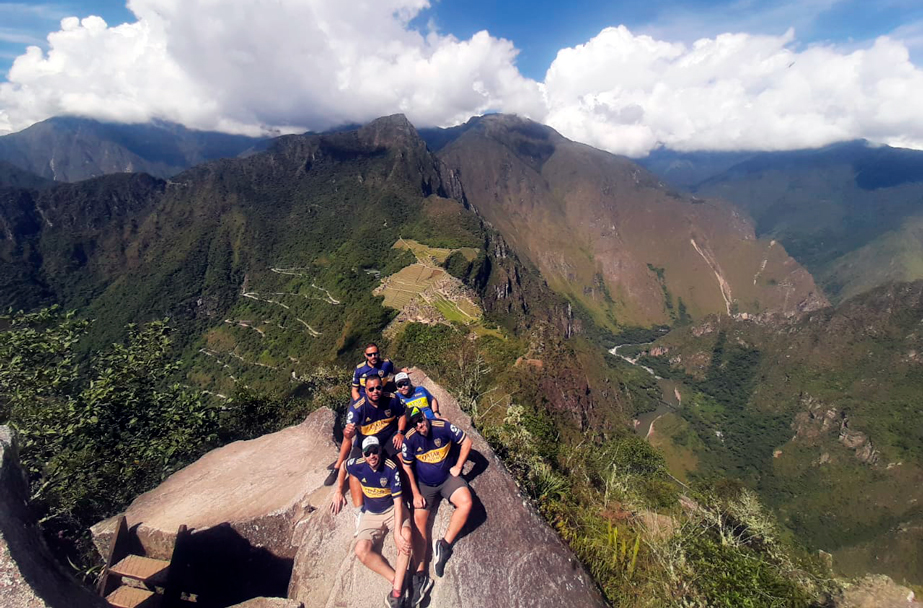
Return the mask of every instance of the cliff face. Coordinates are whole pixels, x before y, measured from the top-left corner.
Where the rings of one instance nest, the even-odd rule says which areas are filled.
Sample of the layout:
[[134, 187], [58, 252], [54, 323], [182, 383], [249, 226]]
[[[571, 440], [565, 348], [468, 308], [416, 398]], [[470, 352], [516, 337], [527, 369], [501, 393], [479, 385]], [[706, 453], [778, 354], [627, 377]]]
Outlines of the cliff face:
[[103, 608], [108, 605], [63, 572], [45, 544], [34, 520], [28, 510], [28, 487], [23, 472], [19, 467], [15, 439], [8, 427], [0, 426], [0, 602], [6, 608]]
[[502, 233], [512, 246], [539, 268], [551, 286], [587, 307], [598, 321], [609, 324], [667, 322], [678, 313], [680, 298], [689, 314], [696, 316], [718, 312], [770, 310], [789, 313], [816, 308], [826, 303], [810, 276], [778, 243], [756, 239], [751, 222], [725, 202], [698, 199], [669, 190], [646, 170], [628, 160], [568, 140], [548, 127], [511, 116], [487, 116], [472, 122], [463, 134], [439, 152], [439, 157], [464, 186], [467, 201]]
[[[356, 560], [352, 551], [354, 525], [350, 508], [335, 517], [327, 510], [332, 489], [322, 486], [327, 464], [335, 458], [336, 449], [331, 437], [333, 413], [325, 408], [312, 414], [300, 425], [255, 440], [235, 443], [214, 451], [174, 475], [156, 489], [138, 498], [125, 512], [129, 525], [136, 527], [139, 542], [150, 556], [164, 555], [181, 523], [195, 529], [189, 541], [202, 563], [191, 565], [187, 585], [200, 585], [203, 600], [221, 586], [221, 606], [262, 595], [284, 595], [307, 606], [363, 607], [380, 603], [388, 585]], [[448, 565], [445, 578], [437, 579], [430, 604], [450, 608], [466, 606], [605, 606], [594, 584], [572, 553], [522, 498], [514, 481], [450, 395], [417, 371], [414, 381], [430, 389], [439, 400], [444, 415], [471, 435], [475, 447], [465, 473], [476, 496], [474, 511]], [[97, 543], [104, 551], [110, 538], [112, 519], [93, 527]], [[433, 534], [440, 534], [447, 525], [452, 508], [443, 503], [436, 515]], [[394, 561], [393, 542], [384, 543], [384, 556]], [[206, 580], [215, 569], [224, 573], [223, 579]]]

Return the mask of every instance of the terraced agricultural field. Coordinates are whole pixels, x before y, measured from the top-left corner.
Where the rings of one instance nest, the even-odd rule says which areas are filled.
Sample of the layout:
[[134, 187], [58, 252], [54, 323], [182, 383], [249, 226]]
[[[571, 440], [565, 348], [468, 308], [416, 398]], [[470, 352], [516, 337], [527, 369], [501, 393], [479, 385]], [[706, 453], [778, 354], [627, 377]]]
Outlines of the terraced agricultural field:
[[[445, 248], [439, 248], [429, 247], [414, 240], [401, 238], [393, 247], [396, 249], [407, 249], [413, 253], [421, 263], [428, 264], [436, 263], [441, 265], [450, 256], [453, 250]], [[466, 250], [472, 250], [471, 248], [463, 248]], [[462, 251], [463, 255], [469, 255]], [[474, 250], [476, 256], [477, 250]]]
[[440, 268], [434, 268], [418, 263], [406, 267], [385, 280], [385, 286], [380, 292], [384, 297], [384, 305], [393, 308], [400, 310], [423, 292], [433, 286], [435, 282], [446, 275], [445, 271]]

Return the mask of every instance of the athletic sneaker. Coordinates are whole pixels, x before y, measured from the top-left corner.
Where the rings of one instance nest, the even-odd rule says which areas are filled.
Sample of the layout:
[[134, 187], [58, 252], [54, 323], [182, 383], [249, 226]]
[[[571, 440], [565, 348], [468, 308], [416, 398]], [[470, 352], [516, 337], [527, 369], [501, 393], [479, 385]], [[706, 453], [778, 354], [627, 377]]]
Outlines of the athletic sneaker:
[[335, 468], [335, 463], [327, 467], [330, 472], [324, 481], [324, 486], [332, 486], [336, 481], [339, 473], [339, 469]]
[[418, 572], [413, 575], [412, 580], [412, 591], [411, 608], [418, 608], [424, 600], [427, 592], [431, 589], [434, 583], [426, 573], [422, 572]]
[[451, 545], [443, 539], [440, 539], [434, 543], [433, 564], [435, 573], [439, 577], [443, 577], [446, 563], [451, 556], [452, 552]]
[[385, 604], [386, 608], [404, 608], [405, 604], [404, 603], [405, 594], [402, 593], [399, 597], [393, 597], [392, 593], [388, 592], [385, 599]]

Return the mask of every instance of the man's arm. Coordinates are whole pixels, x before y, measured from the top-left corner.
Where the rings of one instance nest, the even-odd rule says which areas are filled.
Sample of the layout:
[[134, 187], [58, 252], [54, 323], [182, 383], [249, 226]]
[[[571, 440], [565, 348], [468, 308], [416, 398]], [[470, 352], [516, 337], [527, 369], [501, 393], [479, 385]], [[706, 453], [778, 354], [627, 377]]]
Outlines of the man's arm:
[[[408, 424], [406, 408], [398, 420], [398, 430], [392, 438], [393, 444], [395, 449], [400, 449], [402, 446], [406, 436], [406, 429]], [[400, 404], [400, 407], [404, 407], [399, 398], [393, 396], [393, 400]]]
[[430, 400], [431, 408], [434, 414], [438, 416], [439, 414], [439, 405], [438, 401], [435, 397], [430, 394]]
[[351, 393], [353, 401], [358, 401], [361, 395], [359, 389], [360, 385], [359, 370], [358, 366], [354, 371], [353, 379], [351, 385]]
[[450, 471], [451, 475], [458, 477], [461, 473], [464, 465], [471, 451], [472, 443], [470, 437], [466, 436], [462, 442], [459, 455], [456, 465], [451, 468]]
[[346, 466], [341, 466], [339, 469], [334, 491], [330, 508], [334, 514], [338, 514], [342, 507], [347, 503], [343, 493], [344, 489], [344, 483], [347, 475]]
[[414, 508], [420, 509], [426, 506], [424, 498], [419, 490], [416, 478], [412, 466], [412, 462], [414, 457], [410, 455], [409, 444], [405, 444], [403, 448], [400, 460], [403, 469], [409, 482], [410, 488], [413, 498], [413, 504]]

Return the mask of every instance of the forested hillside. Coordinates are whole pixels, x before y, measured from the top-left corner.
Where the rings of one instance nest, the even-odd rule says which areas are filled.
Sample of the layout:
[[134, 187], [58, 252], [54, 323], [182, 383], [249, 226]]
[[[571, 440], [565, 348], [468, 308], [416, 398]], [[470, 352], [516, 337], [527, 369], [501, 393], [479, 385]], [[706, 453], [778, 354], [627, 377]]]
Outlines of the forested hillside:
[[693, 455], [698, 463], [693, 476], [721, 475], [742, 479], [779, 513], [783, 523], [809, 546], [833, 553], [835, 566], [852, 575], [875, 570], [918, 585], [923, 573], [923, 421], [919, 396], [923, 390], [921, 319], [923, 315], [923, 283], [888, 285], [796, 320], [768, 315], [749, 319], [711, 318], [658, 340], [641, 360], [661, 374], [683, 382], [683, 407], [656, 425], [669, 450]]

